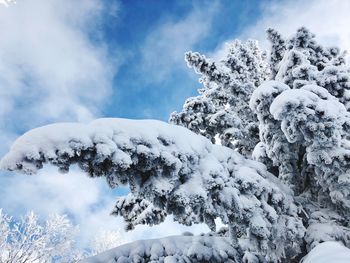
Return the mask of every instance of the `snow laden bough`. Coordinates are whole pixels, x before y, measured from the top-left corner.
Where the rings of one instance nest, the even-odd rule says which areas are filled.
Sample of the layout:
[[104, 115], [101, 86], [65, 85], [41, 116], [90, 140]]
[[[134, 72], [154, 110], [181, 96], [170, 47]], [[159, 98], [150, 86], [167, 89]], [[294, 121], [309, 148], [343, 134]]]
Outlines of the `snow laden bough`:
[[85, 260], [81, 263], [111, 263], [148, 262], [182, 263], [193, 262], [206, 262], [217, 263], [219, 262], [234, 263], [237, 256], [230, 243], [228, 238], [216, 236], [171, 236], [165, 238], [145, 240], [136, 241], [107, 251], [98, 255]]
[[350, 177], [348, 172], [350, 151], [341, 145], [347, 141], [348, 128], [350, 117], [344, 105], [341, 103], [325, 89], [316, 85], [306, 85], [297, 90], [289, 90], [285, 91], [276, 98], [271, 105], [270, 110], [276, 120], [281, 120], [281, 128], [287, 139], [290, 143], [298, 143], [303, 144], [306, 148], [306, 157], [309, 163], [315, 166], [315, 177], [317, 182], [329, 196], [332, 203], [341, 206], [346, 210], [350, 208], [350, 195], [349, 188]]
[[[305, 232], [302, 222], [298, 215], [298, 209], [293, 200], [291, 191], [274, 176], [268, 172], [263, 164], [245, 158], [233, 150], [223, 146], [212, 144], [209, 140], [182, 127], [151, 120], [99, 119], [88, 124], [72, 123], [59, 123], [38, 128], [28, 132], [16, 140], [9, 152], [1, 161], [2, 169], [34, 174], [47, 163], [57, 166], [62, 171], [67, 172], [70, 166], [76, 164], [91, 177], [104, 176], [111, 188], [121, 185], [129, 185], [133, 198], [117, 202], [115, 213], [122, 215], [131, 222], [153, 224], [161, 222], [166, 214], [173, 215], [175, 220], [186, 225], [205, 222], [214, 232], [215, 228], [214, 220], [218, 217], [229, 227], [228, 236], [235, 262], [277, 262], [297, 255], [300, 251], [300, 245]], [[147, 201], [142, 209], [127, 208], [127, 204], [137, 205], [142, 199]], [[126, 214], [132, 209], [136, 216], [132, 218]], [[215, 238], [208, 238], [206, 242], [215, 242]], [[210, 257], [205, 262], [212, 262]], [[142, 215], [147, 215], [144, 221]], [[199, 262], [194, 260], [189, 262]]]

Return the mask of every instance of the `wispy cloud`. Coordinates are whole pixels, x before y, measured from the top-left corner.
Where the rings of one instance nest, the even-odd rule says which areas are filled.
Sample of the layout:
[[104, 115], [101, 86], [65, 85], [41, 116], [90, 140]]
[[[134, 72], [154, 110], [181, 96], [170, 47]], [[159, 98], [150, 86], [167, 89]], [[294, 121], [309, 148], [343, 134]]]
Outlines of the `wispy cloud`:
[[186, 64], [184, 61], [184, 53], [192, 49], [200, 41], [207, 37], [210, 30], [213, 17], [219, 10], [220, 5], [218, 1], [214, 1], [209, 4], [194, 5], [192, 10], [187, 16], [180, 20], [173, 21], [170, 17], [167, 22], [162, 21], [162, 23], [152, 31], [145, 41], [142, 50], [141, 69], [144, 75], [148, 75], [148, 81], [158, 83], [170, 77], [173, 71], [180, 69], [187, 69]]
[[110, 214], [116, 199], [116, 192], [109, 189], [104, 178], [89, 178], [84, 174], [73, 169], [69, 174], [62, 174], [58, 172], [53, 168], [49, 168], [39, 172], [36, 176], [14, 175], [3, 176], [0, 194], [0, 206], [6, 213], [17, 216], [32, 210], [45, 218], [51, 213], [68, 214], [75, 224], [78, 224], [80, 229], [79, 240], [80, 246], [87, 246], [88, 242], [102, 231], [115, 230], [120, 230], [120, 242], [129, 242], [141, 239], [162, 237], [170, 235], [177, 235], [188, 230], [197, 233], [210, 231], [206, 225], [196, 225], [193, 227], [187, 227], [173, 222], [171, 216], [163, 223], [158, 226], [151, 227], [145, 226], [139, 226], [133, 231], [125, 233], [123, 218], [110, 216]]
[[[111, 210], [114, 200], [111, 196], [112, 190], [107, 188], [107, 185], [102, 178], [98, 179], [91, 179], [81, 173], [76, 171], [72, 171], [68, 174], [61, 174], [51, 167], [42, 171], [38, 174], [34, 176], [18, 175], [4, 175], [2, 180], [3, 186], [0, 195], [1, 201], [1, 205], [9, 214], [18, 215], [32, 209], [44, 217], [52, 213], [68, 213], [80, 223], [84, 217], [88, 220], [89, 214], [93, 214], [93, 210], [97, 208], [97, 205], [103, 207], [108, 206]], [[97, 227], [104, 223], [100, 222]], [[94, 224], [92, 228], [96, 227]]]
[[[1, 142], [0, 154], [6, 152], [10, 143], [22, 132], [48, 122], [61, 121], [86, 121], [99, 115], [99, 110], [103, 105], [111, 91], [115, 60], [107, 55], [103, 42], [96, 41], [101, 37], [98, 29], [104, 15], [118, 16], [118, 5], [103, 6], [102, 1], [94, 0], [81, 0], [77, 1], [63, 0], [28, 0], [6, 7], [0, 6], [0, 124]], [[0, 205], [7, 213], [18, 216], [31, 209], [43, 217], [51, 213], [67, 213], [80, 227], [80, 243], [83, 247], [93, 237], [102, 230], [123, 228], [123, 220], [109, 215], [116, 198], [116, 191], [110, 190], [103, 178], [91, 179], [75, 169], [68, 174], [61, 174], [51, 168], [46, 168], [37, 175], [30, 176], [0, 173]], [[170, 53], [171, 63], [183, 62], [183, 51], [199, 40], [206, 31], [205, 26], [199, 24], [199, 19], [205, 19], [204, 13], [197, 9], [183, 21], [173, 24], [169, 23], [155, 32], [148, 39], [149, 49], [155, 37], [162, 37], [161, 43], [157, 44], [158, 51]], [[180, 233], [188, 228], [175, 223], [169, 218], [162, 225], [152, 228], [141, 226], [131, 233], [121, 232], [123, 242], [139, 239]], [[145, 53], [145, 63], [151, 63], [154, 55]], [[207, 227], [202, 225], [192, 229], [197, 232], [206, 231]], [[172, 49], [169, 42], [178, 41], [182, 39]], [[194, 28], [193, 35], [190, 35], [189, 28], [193, 24]], [[162, 68], [162, 63], [154, 66]]]
[[53, 120], [78, 120], [85, 121], [98, 112], [97, 108], [102, 105], [111, 90], [111, 82], [113, 74], [112, 67], [103, 46], [92, 42], [89, 37], [90, 26], [97, 25], [101, 17], [101, 2], [93, 0], [81, 1], [55, 0], [41, 1], [35, 0], [21, 1], [6, 8], [0, 6], [0, 30], [1, 34], [0, 51], [0, 115], [1, 127], [4, 121], [8, 122], [13, 118], [14, 122], [19, 121], [29, 126]]
[[[259, 19], [251, 26], [243, 28], [236, 38], [241, 39], [257, 39], [262, 47], [268, 48], [268, 43], [266, 39], [266, 29], [271, 27], [276, 29], [287, 37], [295, 33], [298, 28], [305, 26], [315, 33], [318, 41], [323, 44], [329, 46], [337, 46], [343, 49], [350, 50], [350, 28], [346, 25], [350, 25], [350, 16], [347, 14], [350, 9], [350, 1], [334, 0], [330, 1], [326, 0], [311, 0], [307, 1], [299, 0], [288, 0], [286, 1], [269, 1], [261, 5], [261, 14]], [[223, 53], [224, 44], [216, 49], [212, 55], [218, 60]]]
[[[104, 46], [97, 35], [92, 35], [101, 24], [105, 15], [116, 15], [117, 5], [104, 6], [102, 1], [94, 0], [80, 0], [76, 1], [64, 0], [18, 0], [16, 4], [5, 6], [0, 4], [0, 135], [0, 155], [7, 151], [10, 144], [21, 133], [36, 126], [55, 121], [86, 121], [98, 115], [112, 88], [112, 80], [115, 69], [113, 60], [108, 57]], [[60, 213], [69, 213], [81, 227], [82, 235], [92, 234], [108, 220], [109, 212], [102, 216], [115, 200], [112, 194], [105, 194], [107, 186], [105, 182], [90, 180], [80, 173], [74, 172], [68, 176], [59, 174], [47, 168], [36, 177], [28, 177], [21, 175], [0, 173], [0, 205], [9, 213], [15, 215], [22, 214], [31, 209], [44, 216], [51, 212]], [[95, 225], [87, 226], [90, 221]]]
[[347, 11], [350, 10], [350, 1], [334, 0], [330, 1], [326, 0], [313, 0], [309, 1], [295, 0], [291, 1], [274, 2], [264, 6], [262, 18], [253, 26], [244, 31], [243, 36], [244, 37], [256, 38], [261, 40], [265, 40], [265, 29], [269, 27], [273, 27], [285, 34], [289, 35], [294, 33], [296, 29], [302, 26], [306, 26], [312, 31], [317, 34], [317, 38], [323, 43], [329, 45], [339, 45], [341, 48], [350, 50], [350, 28], [347, 26], [350, 22], [350, 18]]

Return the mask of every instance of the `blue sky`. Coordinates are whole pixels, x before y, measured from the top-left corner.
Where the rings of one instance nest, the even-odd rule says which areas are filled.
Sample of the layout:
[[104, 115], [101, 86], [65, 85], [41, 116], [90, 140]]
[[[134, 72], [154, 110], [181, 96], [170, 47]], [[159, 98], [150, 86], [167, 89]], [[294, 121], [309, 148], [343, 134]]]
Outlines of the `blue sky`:
[[[114, 92], [108, 106], [103, 113], [109, 116], [120, 116], [130, 118], [154, 118], [166, 120], [173, 110], [179, 110], [187, 97], [194, 95], [199, 86], [195, 74], [187, 68], [183, 53], [189, 50], [197, 50], [204, 53], [211, 52], [224, 41], [234, 37], [243, 28], [254, 23], [259, 16], [259, 10], [264, 1], [224, 1], [220, 2], [204, 1], [122, 1], [120, 5], [120, 14], [116, 22], [105, 21], [107, 25], [103, 30], [103, 38], [107, 41], [111, 53], [118, 51], [126, 56], [119, 66], [118, 71], [114, 79], [115, 86], [122, 87]], [[182, 28], [183, 21], [189, 21], [188, 27]], [[198, 31], [191, 34], [192, 26]], [[165, 42], [168, 38], [172, 42]], [[163, 30], [167, 30], [167, 35]]]
[[[112, 0], [17, 0], [16, 4], [5, 7], [0, 0], [0, 152], [1, 157], [17, 137], [29, 129], [53, 122], [77, 121], [86, 122], [98, 117], [151, 118], [167, 121], [169, 114], [175, 110], [180, 110], [185, 99], [196, 94], [196, 90], [200, 87], [196, 74], [186, 66], [183, 53], [189, 50], [198, 51], [210, 57], [219, 57], [224, 43], [236, 38], [244, 39], [251, 38], [259, 40], [263, 48], [268, 48], [265, 39], [265, 29], [272, 26], [289, 36], [300, 26], [305, 25], [315, 32], [319, 41], [328, 45], [337, 45], [344, 49], [350, 49], [350, 20], [348, 13], [350, 2], [339, 0], [314, 0], [256, 1], [224, 0], [220, 1]], [[101, 230], [123, 227], [121, 220], [109, 216], [116, 195], [126, 193], [125, 189], [111, 191], [102, 179], [90, 179], [76, 170], [64, 175], [49, 167], [35, 176], [26, 176], [0, 171], [0, 205], [7, 213], [17, 216], [33, 209], [44, 218], [50, 213], [67, 213], [81, 228], [81, 241], [84, 242]], [[141, 227], [122, 240], [127, 240], [181, 233], [185, 229], [169, 221], [152, 229]], [[196, 226], [193, 231], [204, 231], [208, 229], [203, 226]]]

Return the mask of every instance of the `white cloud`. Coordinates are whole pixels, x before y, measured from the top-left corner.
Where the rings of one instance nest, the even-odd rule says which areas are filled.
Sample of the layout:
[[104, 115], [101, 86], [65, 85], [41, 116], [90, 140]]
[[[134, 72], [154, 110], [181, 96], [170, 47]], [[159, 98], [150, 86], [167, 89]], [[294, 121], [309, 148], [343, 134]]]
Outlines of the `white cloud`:
[[[107, 12], [113, 16], [117, 16], [118, 6], [103, 7], [99, 0], [82, 0], [78, 1], [62, 0], [23, 0], [14, 5], [10, 5], [6, 8], [0, 5], [0, 132], [1, 154], [8, 150], [9, 145], [18, 135], [18, 129], [24, 131], [47, 122], [62, 121], [86, 121], [98, 114], [98, 108], [102, 106], [111, 90], [113, 72], [111, 59], [107, 57], [102, 45], [97, 45], [89, 39], [89, 34], [99, 34], [94, 28], [98, 25], [100, 16]], [[52, 168], [45, 168], [38, 175], [30, 176], [0, 173], [0, 206], [9, 214], [18, 216], [29, 210], [33, 210], [44, 218], [51, 213], [67, 213], [80, 227], [80, 245], [87, 245], [88, 241], [101, 231], [124, 228], [123, 219], [110, 216], [110, 212], [116, 199], [115, 192], [108, 188], [104, 178], [92, 179], [74, 169], [68, 174], [61, 174]], [[197, 9], [183, 21], [175, 24], [168, 23], [165, 27], [161, 27], [153, 36], [163, 38], [157, 47], [171, 53], [172, 63], [183, 62], [183, 52], [202, 37], [207, 30], [200, 20], [204, 18], [204, 13]], [[160, 237], [172, 234], [179, 234], [188, 228], [175, 223], [169, 218], [162, 224], [153, 228], [141, 226], [129, 233], [121, 232], [120, 241], [125, 242], [143, 238]], [[206, 231], [207, 227], [202, 225], [192, 228], [196, 232]], [[172, 51], [170, 41], [179, 41]], [[189, 24], [193, 24], [192, 33], [189, 32]], [[148, 40], [150, 46], [154, 40], [151, 36]], [[151, 53], [145, 60], [153, 58]]]
[[99, 23], [102, 8], [101, 2], [96, 0], [79, 1], [59, 0], [28, 0], [19, 2], [6, 8], [0, 6], [0, 30], [1, 34], [0, 49], [0, 121], [3, 126], [5, 121], [20, 121], [29, 126], [34, 126], [44, 122], [56, 120], [78, 120], [85, 121], [97, 113], [97, 108], [102, 105], [111, 90], [112, 78], [112, 66], [102, 46], [94, 44], [89, 38], [89, 28]]
[[184, 53], [192, 49], [194, 45], [205, 38], [210, 31], [212, 20], [214, 16], [219, 9], [219, 5], [217, 1], [214, 1], [207, 5], [194, 6], [192, 11], [183, 19], [178, 21], [171, 21], [163, 22], [150, 33], [143, 45], [142, 52], [141, 69], [148, 77], [150, 82], [161, 82], [171, 75], [172, 71], [179, 68], [187, 68], [184, 59]]
[[0, 196], [1, 206], [5, 212], [11, 215], [18, 216], [32, 210], [39, 214], [42, 218], [46, 218], [50, 213], [68, 214], [76, 224], [80, 225], [82, 239], [87, 239], [92, 235], [103, 229], [109, 228], [109, 225], [113, 226], [112, 222], [116, 220], [108, 215], [111, 209], [115, 200], [112, 193], [112, 190], [108, 188], [104, 178], [100, 178], [90, 179], [85, 175], [74, 170], [67, 174], [61, 174], [52, 168], [42, 170], [38, 175], [30, 176], [16, 174], [2, 175]]
[[269, 27], [273, 27], [287, 35], [293, 34], [298, 27], [305, 26], [317, 35], [317, 38], [323, 43], [329, 45], [338, 45], [345, 49], [350, 49], [350, 30], [349, 26], [350, 20], [349, 14], [350, 6], [350, 1], [334, 0], [316, 0], [306, 1], [299, 0], [280, 3], [276, 2], [270, 5], [266, 5], [263, 10], [264, 15], [255, 25], [247, 30], [244, 35], [247, 36], [260, 39], [264, 39], [265, 37], [264, 31]]
[[116, 199], [115, 193], [108, 187], [104, 178], [90, 178], [74, 169], [68, 174], [62, 174], [58, 172], [54, 168], [50, 167], [40, 171], [37, 175], [31, 176], [11, 174], [2, 179], [2, 184], [0, 194], [1, 206], [7, 214], [18, 216], [32, 210], [39, 214], [42, 218], [46, 218], [50, 213], [68, 214], [73, 221], [80, 227], [79, 242], [80, 246], [87, 246], [90, 240], [103, 231], [114, 230], [120, 230], [119, 242], [124, 243], [141, 239], [162, 237], [172, 235], [178, 235], [186, 231], [191, 231], [195, 233], [208, 232], [208, 227], [204, 225], [198, 225], [191, 227], [187, 227], [173, 222], [172, 217], [168, 217], [165, 222], [157, 226], [152, 227], [144, 226], [139, 226], [133, 231], [125, 233], [123, 218], [110, 216], [110, 214]]
[[[349, 12], [350, 8], [350, 1], [336, 0], [311, 0], [307, 1], [301, 0], [290, 0], [288, 1], [276, 1], [265, 3], [262, 7], [260, 18], [252, 25], [243, 29], [236, 38], [241, 39], [257, 39], [263, 48], [268, 48], [268, 43], [266, 39], [266, 29], [270, 27], [275, 28], [284, 35], [288, 37], [295, 33], [298, 28], [305, 26], [316, 34], [316, 38], [318, 42], [328, 46], [337, 46], [344, 50], [350, 50], [350, 20]], [[217, 50], [212, 54], [216, 59], [220, 57], [223, 51], [223, 46], [219, 46]]]
[[288, 36], [295, 33], [296, 29], [302, 26], [305, 26], [315, 33], [319, 41], [327, 45], [337, 45], [344, 49], [350, 50], [350, 29], [348, 26], [350, 23], [349, 9], [350, 11], [350, 1], [336, 0], [312, 0], [308, 1], [298, 0], [297, 0], [283, 2], [275, 2], [267, 4], [263, 7], [263, 13], [262, 18], [257, 21], [255, 25], [252, 26], [243, 32], [242, 37], [255, 38], [261, 40], [265, 40], [265, 30], [269, 27], [274, 27], [282, 33]]
[[[103, 45], [99, 41], [98, 29], [104, 15], [117, 15], [118, 5], [110, 3], [106, 7], [100, 0], [44, 0], [20, 0], [15, 4], [9, 4], [9, 0], [0, 2], [0, 132], [1, 155], [7, 151], [10, 144], [20, 133], [45, 123], [57, 121], [86, 121], [99, 114], [98, 108], [101, 108], [111, 92], [113, 75], [115, 71], [113, 58], [108, 57]], [[0, 171], [0, 205], [7, 213], [15, 215], [23, 214], [28, 210], [33, 210], [43, 216], [53, 213], [69, 213], [81, 227], [82, 235], [92, 234], [116, 218], [109, 217], [109, 210], [115, 200], [104, 181], [89, 179], [79, 171], [68, 175], [61, 175], [51, 169], [44, 169], [37, 177], [31, 177], [15, 174], [8, 175]]]

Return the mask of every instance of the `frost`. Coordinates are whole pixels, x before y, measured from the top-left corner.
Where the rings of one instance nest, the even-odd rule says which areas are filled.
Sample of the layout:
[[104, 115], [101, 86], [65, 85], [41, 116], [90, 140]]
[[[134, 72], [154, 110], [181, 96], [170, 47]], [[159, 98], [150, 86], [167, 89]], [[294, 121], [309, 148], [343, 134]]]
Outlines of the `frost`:
[[[304, 233], [302, 222], [294, 212], [296, 208], [289, 190], [275, 179], [262, 164], [246, 159], [236, 152], [226, 147], [212, 144], [209, 140], [182, 127], [151, 120], [145, 121], [118, 119], [100, 119], [88, 124], [55, 124], [35, 129], [25, 134], [14, 143], [9, 153], [1, 160], [2, 168], [30, 173], [34, 173], [47, 162], [57, 166], [64, 171], [68, 171], [70, 165], [76, 164], [91, 176], [105, 176], [111, 188], [124, 184], [130, 185], [132, 196], [118, 200], [114, 213], [123, 215], [131, 230], [134, 225], [142, 223], [155, 224], [162, 222], [166, 214], [172, 214], [177, 222], [187, 225], [204, 222], [215, 231], [215, 219], [219, 217], [223, 223], [229, 225], [231, 242], [236, 246], [240, 244], [236, 233], [240, 231], [246, 239], [251, 240], [251, 245], [243, 249], [274, 259], [283, 256], [284, 250], [294, 250]], [[115, 151], [120, 155], [122, 150], [124, 157], [115, 162]], [[283, 224], [286, 219], [290, 224]], [[281, 233], [276, 237], [275, 232]]]
[[185, 58], [189, 67], [193, 68], [201, 77], [200, 82], [204, 85], [203, 89], [199, 90], [200, 95], [196, 97], [190, 98], [186, 101], [181, 112], [173, 112], [170, 118], [170, 122], [179, 125], [183, 126], [199, 134], [206, 136], [214, 142], [219, 140], [221, 144], [237, 150], [246, 156], [250, 156], [253, 149], [258, 140], [258, 133], [256, 116], [251, 111], [249, 107], [249, 97], [255, 88], [268, 78], [269, 70], [266, 60], [266, 54], [259, 47], [257, 41], [248, 40], [245, 44], [237, 40], [227, 45], [226, 50], [226, 56], [218, 63], [211, 61], [204, 56], [196, 52], [187, 52]]

